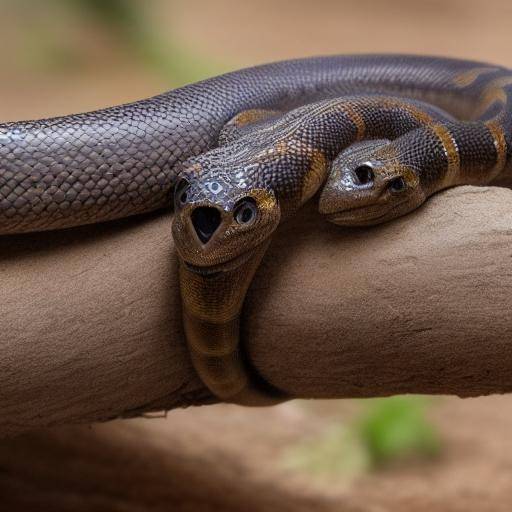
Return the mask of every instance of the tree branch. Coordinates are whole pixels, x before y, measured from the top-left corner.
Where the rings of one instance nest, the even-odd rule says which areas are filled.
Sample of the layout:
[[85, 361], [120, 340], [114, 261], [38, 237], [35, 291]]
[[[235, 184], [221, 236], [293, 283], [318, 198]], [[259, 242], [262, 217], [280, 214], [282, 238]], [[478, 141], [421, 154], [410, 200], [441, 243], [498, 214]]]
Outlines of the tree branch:
[[[451, 190], [432, 198], [422, 209], [403, 219], [377, 228], [348, 230], [327, 224], [309, 208], [280, 229], [248, 295], [243, 332], [249, 354], [257, 370], [275, 386], [300, 397], [344, 397], [385, 395], [405, 392], [474, 395], [512, 391], [512, 319], [508, 313], [512, 297], [512, 192], [506, 189], [465, 187]], [[181, 331], [179, 295], [176, 278], [176, 264], [170, 232], [170, 215], [163, 215], [59, 232], [2, 238], [0, 250], [0, 353], [0, 435], [11, 434], [42, 426], [74, 422], [90, 422], [194, 403], [210, 403], [214, 400], [204, 388], [191, 367]]]

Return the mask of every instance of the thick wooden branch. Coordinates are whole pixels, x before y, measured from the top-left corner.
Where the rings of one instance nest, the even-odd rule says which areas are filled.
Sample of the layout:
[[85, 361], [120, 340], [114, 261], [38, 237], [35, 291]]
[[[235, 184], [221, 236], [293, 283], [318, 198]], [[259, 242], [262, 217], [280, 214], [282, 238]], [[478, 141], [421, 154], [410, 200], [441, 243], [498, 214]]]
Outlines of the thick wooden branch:
[[[377, 228], [348, 230], [329, 225], [309, 209], [281, 228], [251, 288], [245, 310], [244, 337], [250, 357], [258, 371], [274, 385], [298, 397], [345, 397], [385, 395], [405, 392], [474, 395], [512, 391], [512, 319], [509, 313], [512, 296], [512, 190], [464, 187], [438, 194], [417, 212], [401, 220]], [[0, 239], [0, 435], [10, 434], [41, 426], [74, 422], [89, 422], [193, 403], [207, 403], [213, 401], [191, 368], [181, 331], [179, 296], [176, 281], [176, 263], [170, 232], [170, 215], [65, 231]]]

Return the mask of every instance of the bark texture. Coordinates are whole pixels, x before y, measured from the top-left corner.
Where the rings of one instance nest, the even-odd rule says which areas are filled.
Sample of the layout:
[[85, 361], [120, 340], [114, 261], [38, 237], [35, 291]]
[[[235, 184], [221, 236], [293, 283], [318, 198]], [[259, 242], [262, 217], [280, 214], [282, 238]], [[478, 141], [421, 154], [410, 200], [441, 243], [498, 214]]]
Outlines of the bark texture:
[[[512, 292], [512, 191], [506, 189], [462, 187], [439, 194], [414, 214], [395, 222], [371, 229], [344, 229], [327, 224], [315, 214], [313, 205], [280, 229], [251, 287], [244, 313], [244, 343], [256, 370], [274, 385], [296, 396], [313, 398], [375, 396], [409, 392], [454, 394], [468, 396], [512, 391], [512, 320], [509, 314]], [[190, 365], [180, 326], [180, 306], [169, 214], [59, 232], [2, 238], [0, 242], [0, 411], [0, 436], [44, 426], [74, 422], [90, 422], [184, 405], [214, 401], [198, 379]]]

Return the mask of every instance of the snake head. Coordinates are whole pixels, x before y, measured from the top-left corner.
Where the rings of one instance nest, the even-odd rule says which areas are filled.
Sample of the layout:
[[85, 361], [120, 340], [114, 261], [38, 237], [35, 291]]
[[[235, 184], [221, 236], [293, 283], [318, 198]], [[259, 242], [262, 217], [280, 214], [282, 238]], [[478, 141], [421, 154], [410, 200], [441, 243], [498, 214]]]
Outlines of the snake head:
[[354, 144], [339, 154], [332, 164], [330, 173], [320, 196], [319, 210], [329, 221], [339, 225], [365, 226], [386, 222], [410, 212], [424, 202], [426, 196], [422, 189], [419, 172], [403, 161], [393, 142], [386, 140], [371, 140]]
[[256, 178], [248, 165], [241, 167], [210, 159], [205, 154], [186, 161], [179, 173], [174, 195], [175, 214], [173, 222], [173, 235], [179, 255], [192, 270], [216, 272], [236, 268], [250, 257], [254, 249], [266, 241], [279, 224], [280, 216], [280, 208], [276, 196], [270, 188]]

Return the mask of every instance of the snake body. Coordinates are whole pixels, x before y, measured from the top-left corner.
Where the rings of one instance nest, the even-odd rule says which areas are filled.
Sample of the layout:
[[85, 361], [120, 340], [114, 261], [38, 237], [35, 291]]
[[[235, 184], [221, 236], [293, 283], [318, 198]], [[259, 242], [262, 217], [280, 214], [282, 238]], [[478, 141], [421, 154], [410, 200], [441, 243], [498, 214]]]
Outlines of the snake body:
[[511, 166], [512, 120], [509, 97], [512, 97], [512, 78], [506, 75], [485, 85], [480, 102], [476, 103], [468, 119], [427, 119], [423, 125], [391, 140], [373, 141], [369, 140], [346, 149], [339, 154], [332, 164], [328, 178], [321, 194], [319, 208], [328, 220], [340, 225], [370, 225], [392, 220], [415, 209], [434, 193], [448, 187], [465, 184], [479, 185], [488, 183]]
[[207, 387], [224, 400], [253, 405], [272, 403], [285, 398], [254, 374], [240, 347], [239, 330], [240, 315], [246, 291], [277, 226], [313, 196], [328, 178], [319, 209], [332, 220], [348, 224], [387, 218], [368, 209], [380, 201], [394, 201], [405, 184], [409, 201], [390, 206], [389, 219], [419, 205], [428, 195], [444, 187], [462, 183], [484, 183], [509, 166], [512, 142], [510, 95], [512, 75], [506, 68], [462, 60], [409, 56], [371, 55], [312, 58], [264, 65], [219, 76], [139, 102], [89, 113], [37, 121], [0, 124], [0, 234], [62, 228], [114, 219], [168, 206], [174, 189], [176, 210], [172, 228], [179, 255], [185, 331], [194, 365]]

